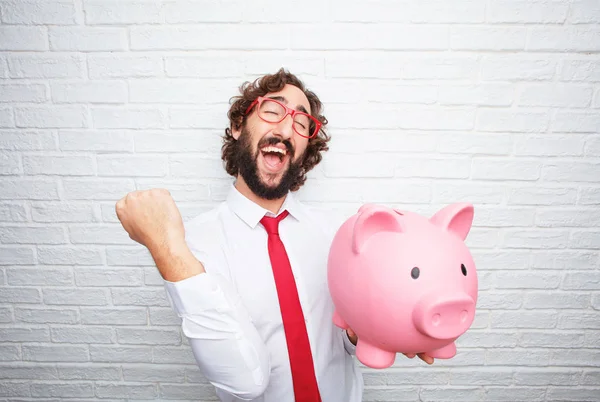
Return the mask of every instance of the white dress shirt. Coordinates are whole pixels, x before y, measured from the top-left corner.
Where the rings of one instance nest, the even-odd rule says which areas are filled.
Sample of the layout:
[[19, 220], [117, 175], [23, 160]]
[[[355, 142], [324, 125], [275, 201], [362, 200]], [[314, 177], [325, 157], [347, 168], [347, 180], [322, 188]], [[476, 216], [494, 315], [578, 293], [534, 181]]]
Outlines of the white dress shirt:
[[[178, 282], [164, 281], [167, 294], [175, 311], [182, 319], [182, 330], [188, 338], [198, 366], [203, 374], [214, 385], [220, 401], [294, 402], [293, 386], [285, 336], [267, 245], [268, 236], [260, 221], [264, 215], [276, 216], [248, 199], [232, 186], [227, 199], [215, 208], [186, 223], [186, 240], [193, 254], [204, 266], [206, 272]], [[287, 210], [291, 214], [278, 224], [280, 236], [285, 246], [294, 274], [309, 336], [317, 381], [323, 402], [358, 402], [362, 401], [363, 385], [362, 374], [353, 357], [355, 350], [344, 331], [333, 324], [332, 319], [334, 308], [327, 286], [327, 258], [332, 239], [341, 222], [328, 213], [302, 204], [289, 193], [279, 213]]]

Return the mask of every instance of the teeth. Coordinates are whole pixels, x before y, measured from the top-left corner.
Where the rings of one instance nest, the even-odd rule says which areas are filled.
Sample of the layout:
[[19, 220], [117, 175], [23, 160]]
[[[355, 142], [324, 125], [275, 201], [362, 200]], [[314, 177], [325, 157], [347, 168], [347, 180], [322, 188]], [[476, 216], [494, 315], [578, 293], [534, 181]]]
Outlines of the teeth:
[[281, 154], [285, 156], [287, 154], [287, 150], [278, 148], [273, 146], [269, 146], [262, 148], [263, 153], [264, 152], [276, 152]]

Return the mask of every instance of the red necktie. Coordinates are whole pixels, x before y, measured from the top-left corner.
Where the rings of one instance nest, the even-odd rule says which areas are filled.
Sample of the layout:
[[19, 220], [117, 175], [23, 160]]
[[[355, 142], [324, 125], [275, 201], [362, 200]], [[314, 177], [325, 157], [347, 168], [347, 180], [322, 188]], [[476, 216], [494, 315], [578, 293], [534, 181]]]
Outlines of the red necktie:
[[285, 211], [275, 218], [265, 216], [260, 221], [268, 233], [268, 248], [282, 316], [293, 381], [295, 402], [320, 402], [321, 400], [315, 375], [311, 350], [303, 313], [300, 303], [292, 270], [284, 245], [279, 237], [278, 226], [279, 222], [289, 214]]

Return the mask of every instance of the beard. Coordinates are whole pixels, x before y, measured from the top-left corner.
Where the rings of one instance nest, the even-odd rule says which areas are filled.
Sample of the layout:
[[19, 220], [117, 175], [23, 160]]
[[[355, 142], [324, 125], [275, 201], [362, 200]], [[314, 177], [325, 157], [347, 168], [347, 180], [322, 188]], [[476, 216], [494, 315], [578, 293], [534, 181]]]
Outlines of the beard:
[[[281, 140], [275, 137], [261, 139], [257, 145], [256, 151], [252, 153], [252, 147], [250, 141], [251, 136], [249, 131], [244, 127], [236, 144], [235, 157], [237, 161], [238, 171], [251, 191], [258, 196], [264, 199], [273, 200], [284, 197], [303, 175], [302, 161], [303, 157], [298, 158], [298, 161], [293, 161], [294, 149], [291, 143], [287, 140]], [[269, 175], [275, 180], [277, 175], [282, 175], [278, 184], [270, 185], [261, 179], [258, 164], [258, 158], [260, 154], [260, 149], [267, 145], [275, 145], [280, 143], [284, 144], [287, 150], [289, 157], [288, 167], [281, 173]]]

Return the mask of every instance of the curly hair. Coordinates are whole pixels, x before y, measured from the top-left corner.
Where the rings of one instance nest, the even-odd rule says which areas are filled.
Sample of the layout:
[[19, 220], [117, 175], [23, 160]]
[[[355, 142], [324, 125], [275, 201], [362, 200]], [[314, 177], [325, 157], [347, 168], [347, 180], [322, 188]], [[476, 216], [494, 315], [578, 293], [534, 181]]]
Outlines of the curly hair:
[[328, 150], [328, 143], [331, 139], [325, 129], [328, 122], [325, 116], [321, 114], [322, 108], [322, 103], [316, 94], [306, 88], [303, 82], [294, 75], [282, 68], [274, 74], [268, 74], [251, 82], [245, 82], [239, 88], [241, 95], [231, 98], [232, 103], [227, 115], [229, 119], [230, 125], [224, 132], [222, 150], [222, 157], [227, 173], [232, 176], [237, 176], [239, 171], [238, 161], [236, 157], [238, 143], [233, 136], [232, 131], [241, 129], [246, 123], [244, 112], [257, 97], [282, 90], [286, 84], [294, 85], [304, 92], [310, 104], [311, 115], [321, 122], [322, 126], [317, 135], [309, 139], [307, 148], [301, 166], [301, 173], [290, 190], [295, 192], [306, 182], [306, 174], [322, 160], [322, 153]]

